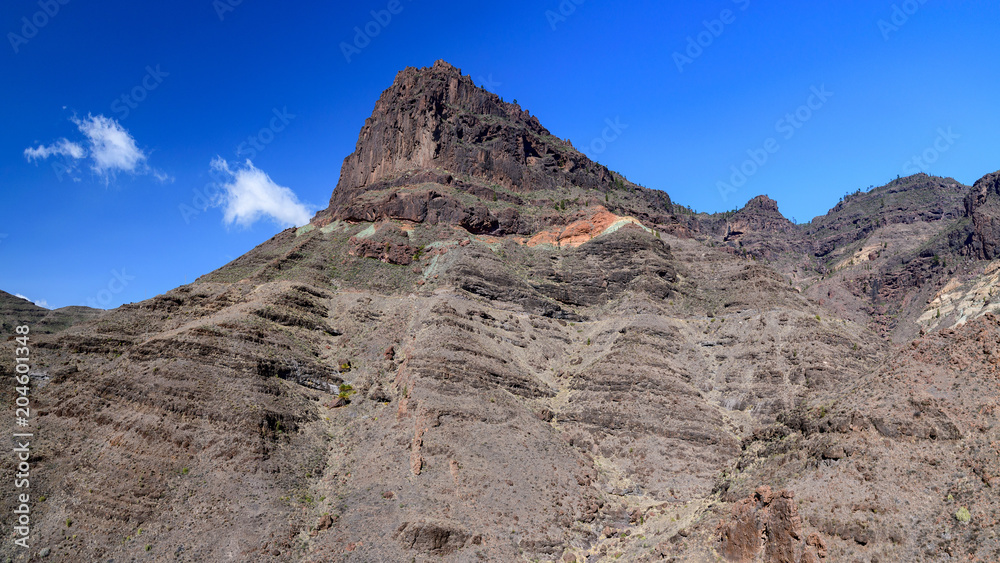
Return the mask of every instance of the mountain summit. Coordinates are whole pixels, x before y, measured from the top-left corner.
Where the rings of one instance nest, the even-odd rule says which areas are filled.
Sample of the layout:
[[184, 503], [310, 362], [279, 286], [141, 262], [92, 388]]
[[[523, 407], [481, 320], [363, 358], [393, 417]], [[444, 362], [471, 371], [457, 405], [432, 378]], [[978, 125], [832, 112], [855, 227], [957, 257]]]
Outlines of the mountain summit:
[[330, 205], [350, 200], [361, 190], [369, 189], [414, 171], [440, 169], [457, 176], [522, 193], [555, 188], [570, 184], [586, 189], [611, 190], [615, 179], [608, 169], [592, 162], [566, 142], [554, 137], [535, 117], [515, 104], [503, 102], [498, 96], [476, 85], [458, 69], [444, 61], [437, 61], [431, 68], [407, 68], [399, 73], [391, 87], [384, 91], [361, 130], [355, 152], [345, 158], [339, 182]]
[[565, 209], [568, 201], [572, 209], [597, 205], [626, 214], [639, 214], [656, 222], [671, 223], [671, 202], [666, 193], [639, 187], [586, 157], [569, 143], [554, 136], [528, 112], [475, 85], [472, 80], [447, 62], [439, 61], [429, 68], [407, 68], [398, 74], [392, 86], [384, 91], [361, 130], [355, 151], [344, 160], [340, 180], [331, 197], [329, 210], [320, 213], [319, 221], [399, 219], [419, 222], [456, 224], [482, 234], [532, 234], [562, 220], [547, 211]]

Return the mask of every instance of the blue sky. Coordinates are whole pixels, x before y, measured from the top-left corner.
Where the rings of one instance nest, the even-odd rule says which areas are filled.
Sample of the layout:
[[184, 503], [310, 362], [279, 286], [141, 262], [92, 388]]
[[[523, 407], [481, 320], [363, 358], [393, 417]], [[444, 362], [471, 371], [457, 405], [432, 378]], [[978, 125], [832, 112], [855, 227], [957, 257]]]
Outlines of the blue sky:
[[[802, 222], [826, 212], [843, 194], [920, 170], [970, 183], [1000, 167], [1000, 42], [995, 41], [1000, 5], [942, 0], [803, 2], [738, 0], [680, 3], [579, 0], [492, 3], [396, 1], [287, 3], [259, 0], [94, 3], [77, 0], [6, 0], [0, 10], [3, 134], [0, 138], [0, 289], [55, 307], [88, 304], [107, 308], [151, 297], [209, 272], [326, 205], [359, 130], [378, 97], [402, 68], [447, 60], [507, 100], [516, 99], [554, 133], [637, 183], [667, 191], [675, 201], [705, 212], [734, 209], [762, 192], [777, 200], [784, 215]], [[624, 126], [612, 143], [598, 142], [609, 119]]]

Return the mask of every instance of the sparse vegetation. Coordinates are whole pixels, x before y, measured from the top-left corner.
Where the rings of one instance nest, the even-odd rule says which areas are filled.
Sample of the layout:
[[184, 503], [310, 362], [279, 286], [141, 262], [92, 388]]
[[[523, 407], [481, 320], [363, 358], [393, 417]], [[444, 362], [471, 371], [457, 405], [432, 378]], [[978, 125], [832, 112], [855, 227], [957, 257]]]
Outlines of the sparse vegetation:
[[963, 506], [956, 511], [955, 515], [954, 515], [957, 521], [964, 524], [969, 522], [971, 519], [971, 513], [967, 508]]

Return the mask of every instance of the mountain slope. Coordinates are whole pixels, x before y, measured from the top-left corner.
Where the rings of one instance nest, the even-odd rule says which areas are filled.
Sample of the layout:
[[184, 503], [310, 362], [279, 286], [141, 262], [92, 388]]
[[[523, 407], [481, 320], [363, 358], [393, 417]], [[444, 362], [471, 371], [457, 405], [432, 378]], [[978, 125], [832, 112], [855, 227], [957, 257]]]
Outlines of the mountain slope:
[[[856, 196], [807, 227], [787, 222], [771, 199], [761, 196], [733, 215], [709, 217], [683, 212], [664, 193], [634, 185], [554, 137], [524, 111], [480, 89], [447, 62], [429, 68], [403, 70], [375, 105], [326, 208], [304, 227], [286, 230], [220, 269], [163, 295], [32, 340], [37, 363], [32, 398], [36, 414], [32, 557], [46, 547], [57, 560], [302, 561], [646, 561], [660, 558], [693, 561], [917, 560], [970, 553], [986, 561], [996, 556], [989, 527], [999, 514], [986, 489], [995, 485], [995, 432], [986, 421], [994, 397], [997, 321], [972, 303], [992, 290], [996, 269], [972, 258], [989, 244], [993, 191], [971, 201], [945, 180], [918, 177]], [[913, 325], [929, 303], [955, 294], [970, 322], [898, 345], [872, 331], [891, 308]], [[878, 279], [928, 272], [898, 283], [898, 292], [857, 290], [867, 268], [850, 258], [875, 242], [886, 242]], [[948, 249], [948, 267], [922, 255], [928, 249]], [[5, 542], [0, 555], [24, 559], [26, 554]], [[971, 512], [970, 524], [952, 518], [962, 505]], [[956, 272], [953, 254], [969, 262]], [[951, 275], [956, 284], [934, 294]], [[888, 214], [875, 197], [893, 202]]]
[[82, 306], [70, 306], [52, 310], [40, 307], [27, 300], [0, 290], [0, 330], [6, 334], [12, 334], [15, 326], [27, 324], [31, 326], [33, 331], [41, 333], [52, 333], [61, 331], [77, 323], [94, 318], [100, 315], [104, 311]]

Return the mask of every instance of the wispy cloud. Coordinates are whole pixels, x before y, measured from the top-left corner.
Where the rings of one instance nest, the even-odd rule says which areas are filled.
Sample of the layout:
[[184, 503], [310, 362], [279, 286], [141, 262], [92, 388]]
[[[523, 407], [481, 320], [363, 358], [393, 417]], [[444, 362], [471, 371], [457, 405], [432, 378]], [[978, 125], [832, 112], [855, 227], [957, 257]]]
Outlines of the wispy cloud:
[[159, 170], [152, 170], [152, 174], [156, 180], [163, 184], [173, 183], [175, 181], [175, 177], [169, 175]]
[[117, 171], [136, 172], [145, 162], [147, 157], [138, 147], [134, 139], [116, 120], [101, 115], [93, 116], [89, 115], [84, 119], [72, 118], [74, 122], [89, 141], [90, 155], [93, 161], [92, 168], [96, 173], [106, 176]]
[[21, 294], [15, 294], [15, 297], [17, 297], [33, 303], [37, 306], [45, 308], [49, 308], [48, 304], [46, 300], [33, 300]]
[[[41, 145], [25, 149], [24, 154], [28, 162], [56, 156], [61, 156], [71, 160], [63, 166], [65, 172], [75, 172], [76, 166], [73, 161], [88, 158], [93, 171], [107, 181], [118, 172], [127, 172], [133, 174], [144, 174], [152, 172], [147, 163], [147, 156], [139, 147], [136, 141], [118, 121], [100, 114], [95, 116], [88, 114], [86, 118], [81, 119], [74, 116], [71, 120], [85, 137], [86, 148], [80, 143], [63, 138], [50, 145]], [[164, 182], [170, 177], [161, 171], [153, 171], [158, 180]]]
[[85, 149], [79, 144], [72, 142], [64, 137], [57, 142], [47, 146], [41, 144], [37, 147], [33, 148], [29, 147], [24, 152], [25, 158], [29, 161], [47, 158], [51, 156], [64, 156], [76, 159], [83, 158], [86, 154]]
[[224, 206], [224, 222], [231, 225], [235, 223], [247, 227], [266, 216], [282, 226], [296, 226], [308, 223], [312, 214], [308, 206], [300, 202], [293, 191], [274, 182], [266, 173], [255, 167], [249, 159], [241, 166], [237, 165], [232, 169], [228, 162], [220, 157], [216, 157], [210, 164], [213, 169], [225, 175], [229, 180], [221, 185], [222, 191], [218, 205]]

